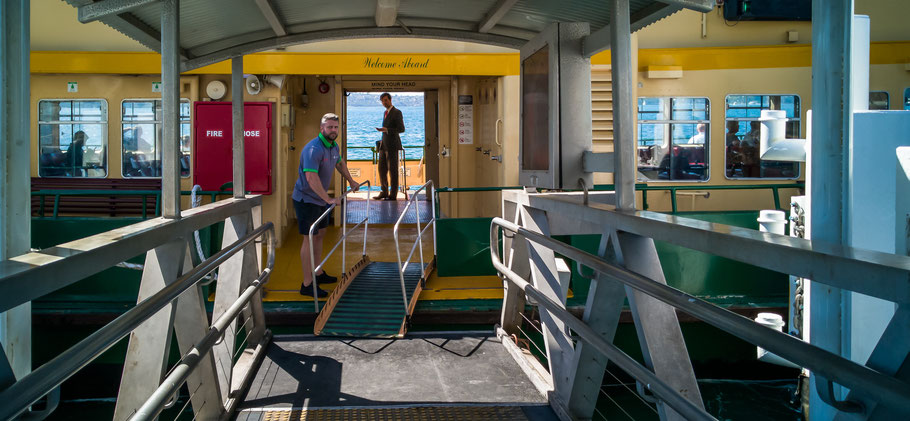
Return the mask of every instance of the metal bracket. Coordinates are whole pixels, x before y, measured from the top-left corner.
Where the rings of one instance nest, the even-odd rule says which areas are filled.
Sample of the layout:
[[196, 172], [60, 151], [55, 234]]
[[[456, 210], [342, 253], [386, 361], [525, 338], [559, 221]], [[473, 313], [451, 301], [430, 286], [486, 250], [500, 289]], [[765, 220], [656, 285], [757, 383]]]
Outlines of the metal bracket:
[[602, 173], [614, 173], [614, 152], [596, 153], [592, 151], [585, 151], [583, 154], [582, 164], [584, 172], [593, 173], [597, 172]]
[[816, 375], [816, 388], [820, 398], [827, 404], [842, 412], [851, 413], [860, 413], [864, 412], [864, 406], [861, 402], [853, 400], [838, 400], [835, 396], [834, 391], [833, 382], [826, 378]]
[[583, 197], [583, 203], [586, 207], [589, 203], [589, 193], [588, 188], [584, 179], [585, 178], [579, 178], [578, 183], [581, 188], [582, 188], [584, 196]]
[[646, 387], [641, 381], [636, 381], [636, 390], [638, 394], [641, 398], [647, 402], [655, 404], [659, 402], [659, 399], [654, 396], [653, 393], [650, 393], [650, 384]]

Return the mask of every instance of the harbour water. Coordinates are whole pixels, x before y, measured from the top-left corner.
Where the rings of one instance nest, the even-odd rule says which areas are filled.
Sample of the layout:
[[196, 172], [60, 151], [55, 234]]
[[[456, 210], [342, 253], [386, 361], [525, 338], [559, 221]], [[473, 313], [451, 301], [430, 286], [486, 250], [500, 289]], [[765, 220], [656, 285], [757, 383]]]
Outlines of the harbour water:
[[[381, 137], [381, 133], [375, 129], [381, 126], [385, 109], [381, 106], [348, 106], [347, 111], [347, 160], [372, 160], [372, 152], [368, 149], [360, 149], [355, 147], [373, 147]], [[403, 146], [423, 146], [425, 141], [424, 107], [420, 106], [403, 106], [398, 108], [402, 110], [406, 131], [400, 134]], [[408, 160], [419, 160], [423, 155], [423, 148], [405, 148]]]

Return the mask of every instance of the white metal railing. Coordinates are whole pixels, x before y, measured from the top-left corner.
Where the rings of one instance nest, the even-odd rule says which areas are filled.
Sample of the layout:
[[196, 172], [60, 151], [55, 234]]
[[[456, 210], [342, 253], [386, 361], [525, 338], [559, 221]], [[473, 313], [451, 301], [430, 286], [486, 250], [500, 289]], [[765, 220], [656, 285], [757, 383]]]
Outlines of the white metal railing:
[[[342, 258], [341, 277], [346, 271], [346, 239], [349, 234], [347, 227], [347, 196], [355, 189], [349, 189], [342, 196], [342, 225], [343, 229], [342, 236], [325, 256], [318, 266], [315, 265], [314, 244], [313, 237], [319, 223], [327, 217], [336, 206], [333, 202], [314, 223], [310, 226], [308, 240], [309, 242], [310, 260], [312, 272], [312, 283], [314, 302], [314, 308], [315, 312], [319, 312], [319, 303], [316, 277], [316, 273], [323, 268], [327, 261], [340, 245], [342, 248]], [[362, 256], [366, 256], [366, 249], [369, 220], [370, 206], [370, 196], [371, 182], [367, 180], [357, 186], [358, 190], [363, 185], [367, 185], [366, 216], [351, 229], [351, 233], [364, 224], [364, 230], [362, 252]]]
[[[422, 239], [424, 232], [432, 226], [433, 242], [433, 255], [436, 256], [437, 248], [436, 237], [435, 192], [433, 181], [429, 180], [414, 192], [411, 196], [395, 224], [393, 232], [396, 250], [405, 314], [407, 314], [409, 302], [407, 295], [406, 286], [404, 280], [404, 274], [415, 251], [419, 248], [420, 261], [421, 265], [421, 278], [426, 280], [426, 266], [424, 265]], [[408, 210], [414, 203], [415, 211], [415, 217], [417, 229], [417, 237], [406, 259], [402, 262], [401, 251], [399, 237], [399, 228]], [[430, 199], [430, 210], [431, 218], [423, 229], [421, 229], [420, 220], [420, 206], [418, 198], [421, 191], [425, 191]]]
[[[268, 235], [268, 264], [229, 310], [210, 328], [208, 333], [183, 359], [172, 374], [189, 372], [218, 339], [224, 335], [225, 327], [236, 318], [240, 310], [251, 306], [250, 298], [268, 281], [275, 259], [275, 239], [273, 223], [266, 223], [226, 247], [100, 329], [0, 392], [0, 420], [13, 419], [46, 394], [53, 391], [62, 383], [172, 303], [191, 288], [198, 288], [201, 280], [240, 251], [248, 247], [264, 234]], [[214, 203], [198, 211], [196, 216], [191, 215], [178, 223], [166, 223], [162, 218], [119, 229], [140, 234], [111, 241], [116, 230], [78, 241], [96, 245], [103, 236], [110, 243], [124, 242], [121, 248], [128, 250], [134, 247], [153, 248], [175, 235], [170, 231], [192, 232], [197, 226], [204, 226], [231, 214], [236, 207], [245, 208], [245, 199], [229, 199], [222, 203]], [[86, 262], [72, 257], [56, 262], [56, 268], [32, 268], [39, 277], [47, 269], [75, 274], [59, 281], [56, 285], [64, 286], [79, 279], [79, 272]], [[107, 267], [98, 258], [108, 261], [119, 260], [115, 253], [105, 253], [102, 249], [83, 252], [97, 261], [84, 270], [99, 271]], [[0, 286], [4, 287], [24, 274], [13, 273], [0, 276]], [[164, 408], [165, 401], [150, 407], [155, 415]], [[157, 224], [157, 229], [145, 229], [142, 224]], [[265, 323], [262, 319], [254, 323]], [[173, 390], [179, 389], [181, 382]]]
[[[267, 265], [261, 273], [240, 295], [224, 314], [211, 324], [205, 336], [190, 349], [171, 370], [153, 394], [145, 402], [130, 419], [130, 421], [154, 420], [171, 402], [175, 401], [181, 387], [212, 348], [223, 341], [225, 334], [254, 296], [267, 282], [274, 266], [276, 242], [273, 225], [269, 222], [236, 243], [239, 247], [230, 246], [222, 257], [220, 252], [208, 260], [214, 261], [208, 265], [201, 265], [189, 273], [183, 278], [195, 278], [197, 282], [209, 271], [214, 269], [219, 257], [225, 260], [251, 241], [265, 232], [269, 233]], [[246, 329], [248, 339], [251, 331], [248, 324], [252, 319], [251, 315], [235, 332]], [[190, 391], [186, 405], [191, 404], [194, 391]], [[202, 276], [190, 276], [200, 272]], [[245, 347], [239, 346], [238, 353]]]
[[[497, 244], [499, 229], [510, 231], [530, 242], [546, 247], [599, 273], [700, 319], [746, 341], [763, 348], [812, 371], [819, 376], [819, 389], [824, 399], [841, 411], [854, 412], [858, 403], [836, 400], [831, 390], [833, 383], [841, 384], [852, 390], [860, 390], [904, 414], [910, 414], [910, 385], [896, 378], [874, 370], [786, 334], [760, 325], [751, 320], [691, 295], [621, 267], [613, 265], [601, 258], [499, 218], [494, 218], [491, 224], [490, 235], [491, 245]], [[583, 321], [575, 317], [558, 303], [549, 298], [503, 263], [497, 247], [491, 246], [491, 261], [504, 279], [516, 286], [553, 316], [578, 334], [579, 339], [592, 346], [628, 373], [638, 382], [668, 405], [688, 419], [715, 419], [709, 414], [695, 406], [654, 374], [604, 339]], [[502, 311], [508, 310], [505, 302]]]

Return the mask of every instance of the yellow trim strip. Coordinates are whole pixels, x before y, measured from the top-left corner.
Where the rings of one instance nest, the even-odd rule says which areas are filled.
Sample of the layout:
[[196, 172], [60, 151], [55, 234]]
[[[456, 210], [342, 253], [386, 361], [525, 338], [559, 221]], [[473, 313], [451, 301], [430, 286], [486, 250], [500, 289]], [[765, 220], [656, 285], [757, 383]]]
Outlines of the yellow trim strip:
[[[398, 54], [376, 53], [256, 53], [244, 57], [244, 72], [267, 74], [319, 74], [342, 75], [465, 75], [494, 76], [519, 74], [518, 54]], [[31, 73], [160, 74], [160, 57], [157, 53], [115, 52], [68, 52], [36, 51], [31, 53]], [[230, 61], [226, 61], [191, 71], [186, 74], [231, 74]]]
[[[248, 73], [275, 74], [383, 75], [425, 75], [430, 76], [463, 75], [491, 76], [518, 75], [520, 68], [518, 54], [398, 54], [376, 53], [256, 53], [244, 57], [244, 71]], [[811, 67], [811, 45], [806, 44], [790, 45], [663, 49], [639, 49], [639, 70], [644, 71], [653, 66], [671, 66], [682, 67], [683, 71], [762, 68]], [[160, 74], [160, 59], [157, 53], [125, 52], [68, 52], [36, 51], [31, 53], [31, 73], [94, 74]], [[893, 64], [910, 63], [910, 41], [872, 43], [870, 54], [871, 64]], [[230, 74], [230, 62], [226, 61], [191, 71], [186, 74]], [[610, 51], [604, 51], [592, 57], [591, 64], [610, 64]]]

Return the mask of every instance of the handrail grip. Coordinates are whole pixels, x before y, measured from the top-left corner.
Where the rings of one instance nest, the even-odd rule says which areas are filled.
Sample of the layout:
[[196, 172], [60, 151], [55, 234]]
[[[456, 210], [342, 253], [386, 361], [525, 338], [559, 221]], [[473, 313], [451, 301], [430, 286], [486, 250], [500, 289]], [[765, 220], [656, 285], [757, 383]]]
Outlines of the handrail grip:
[[[410, 260], [414, 253], [418, 244], [419, 243], [415, 241], [415, 243], [413, 244], [408, 256], [402, 269], [402, 272], [406, 269], [410, 262]], [[418, 237], [422, 236], [431, 226], [428, 223], [423, 229], [418, 232]], [[435, 254], [435, 249], [434, 251], [434, 256]]]
[[[830, 352], [806, 343], [788, 334], [755, 324], [752, 320], [666, 285], [658, 283], [646, 277], [626, 269], [611, 265], [594, 255], [523, 228], [500, 218], [494, 218], [491, 223], [491, 239], [495, 238], [497, 226], [520, 235], [529, 240], [547, 247], [594, 270], [683, 311], [752, 344], [757, 345], [819, 375], [852, 389], [861, 390], [868, 396], [875, 396], [890, 406], [910, 413], [910, 385]], [[491, 247], [494, 265], [500, 270], [506, 267], [496, 265], [499, 260], [497, 247]]]
[[[399, 275], [402, 291], [404, 309], [407, 315], [409, 302], [407, 295], [404, 279], [404, 270], [408, 265], [413, 254], [414, 245], [420, 244], [421, 250], [420, 258], [423, 259], [422, 246], [422, 234], [425, 230], [420, 230], [420, 223], [419, 204], [416, 204], [417, 197], [421, 191], [425, 191], [429, 186], [428, 195], [431, 199], [431, 219], [427, 223], [428, 227], [431, 223], [434, 228], [434, 257], [436, 253], [435, 223], [436, 219], [434, 209], [435, 209], [434, 186], [433, 180], [428, 180], [412, 194], [405, 207], [402, 211], [394, 226], [393, 233], [396, 249], [398, 263]], [[402, 265], [401, 254], [399, 240], [399, 227], [412, 203], [415, 203], [415, 207], [417, 211], [416, 220], [418, 230], [417, 237], [410, 253], [404, 265]], [[421, 268], [422, 278], [426, 278], [425, 269], [422, 263]]]
[[[145, 321], [169, 304], [206, 275], [268, 230], [270, 238], [274, 238], [274, 225], [270, 222], [261, 226], [245, 237], [231, 244], [185, 274], [172, 283], [141, 302], [131, 309], [56, 357], [30, 373], [0, 393], [0, 402], [5, 402], [0, 407], [0, 420], [6, 420], [14, 417], [24, 411], [32, 404], [59, 385], [111, 347]], [[270, 249], [268, 272], [274, 264], [274, 250]]]
[[[316, 226], [331, 213], [336, 206], [333, 202], [314, 223], [310, 226], [308, 238], [309, 244], [310, 260], [312, 272], [312, 281], [311, 286], [313, 290], [314, 304], [314, 311], [319, 313], [319, 302], [317, 288], [316, 274], [328, 260], [331, 255], [335, 252], [340, 244], [345, 244], [346, 249], [346, 239], [348, 235], [347, 228], [347, 197], [354, 189], [348, 189], [342, 196], [343, 213], [342, 214], [343, 234], [317, 267], [315, 263], [313, 236], [316, 230]], [[353, 231], [362, 223], [366, 222], [363, 243], [363, 254], [365, 257], [366, 249], [370, 203], [370, 194], [367, 194], [366, 207], [366, 217], [351, 230]], [[370, 180], [366, 180], [358, 185], [358, 189], [365, 184], [368, 186], [367, 193], [372, 188]], [[345, 272], [344, 254], [343, 250], [342, 261], [342, 272]]]
[[267, 266], [256, 280], [252, 282], [218, 320], [213, 323], [204, 337], [192, 347], [153, 393], [130, 420], [137, 421], [155, 419], [165, 407], [168, 400], [175, 394], [206, 355], [224, 334], [229, 325], [246, 306], [255, 293], [259, 291], [268, 281], [271, 271], [274, 266], [276, 242], [273, 228], [269, 231], [268, 254], [268, 262]]
[[[498, 251], [496, 247], [491, 247], [493, 266], [502, 273], [504, 278], [516, 285], [559, 320], [563, 322], [583, 340], [592, 346], [638, 381], [643, 383], [662, 400], [687, 420], [717, 420], [713, 416], [680, 395], [677, 391], [614, 345], [605, 340], [585, 323], [574, 316], [558, 304], [529, 284], [503, 264], [498, 256]], [[496, 224], [495, 218], [491, 231], [491, 237], [496, 234], [495, 228]]]

